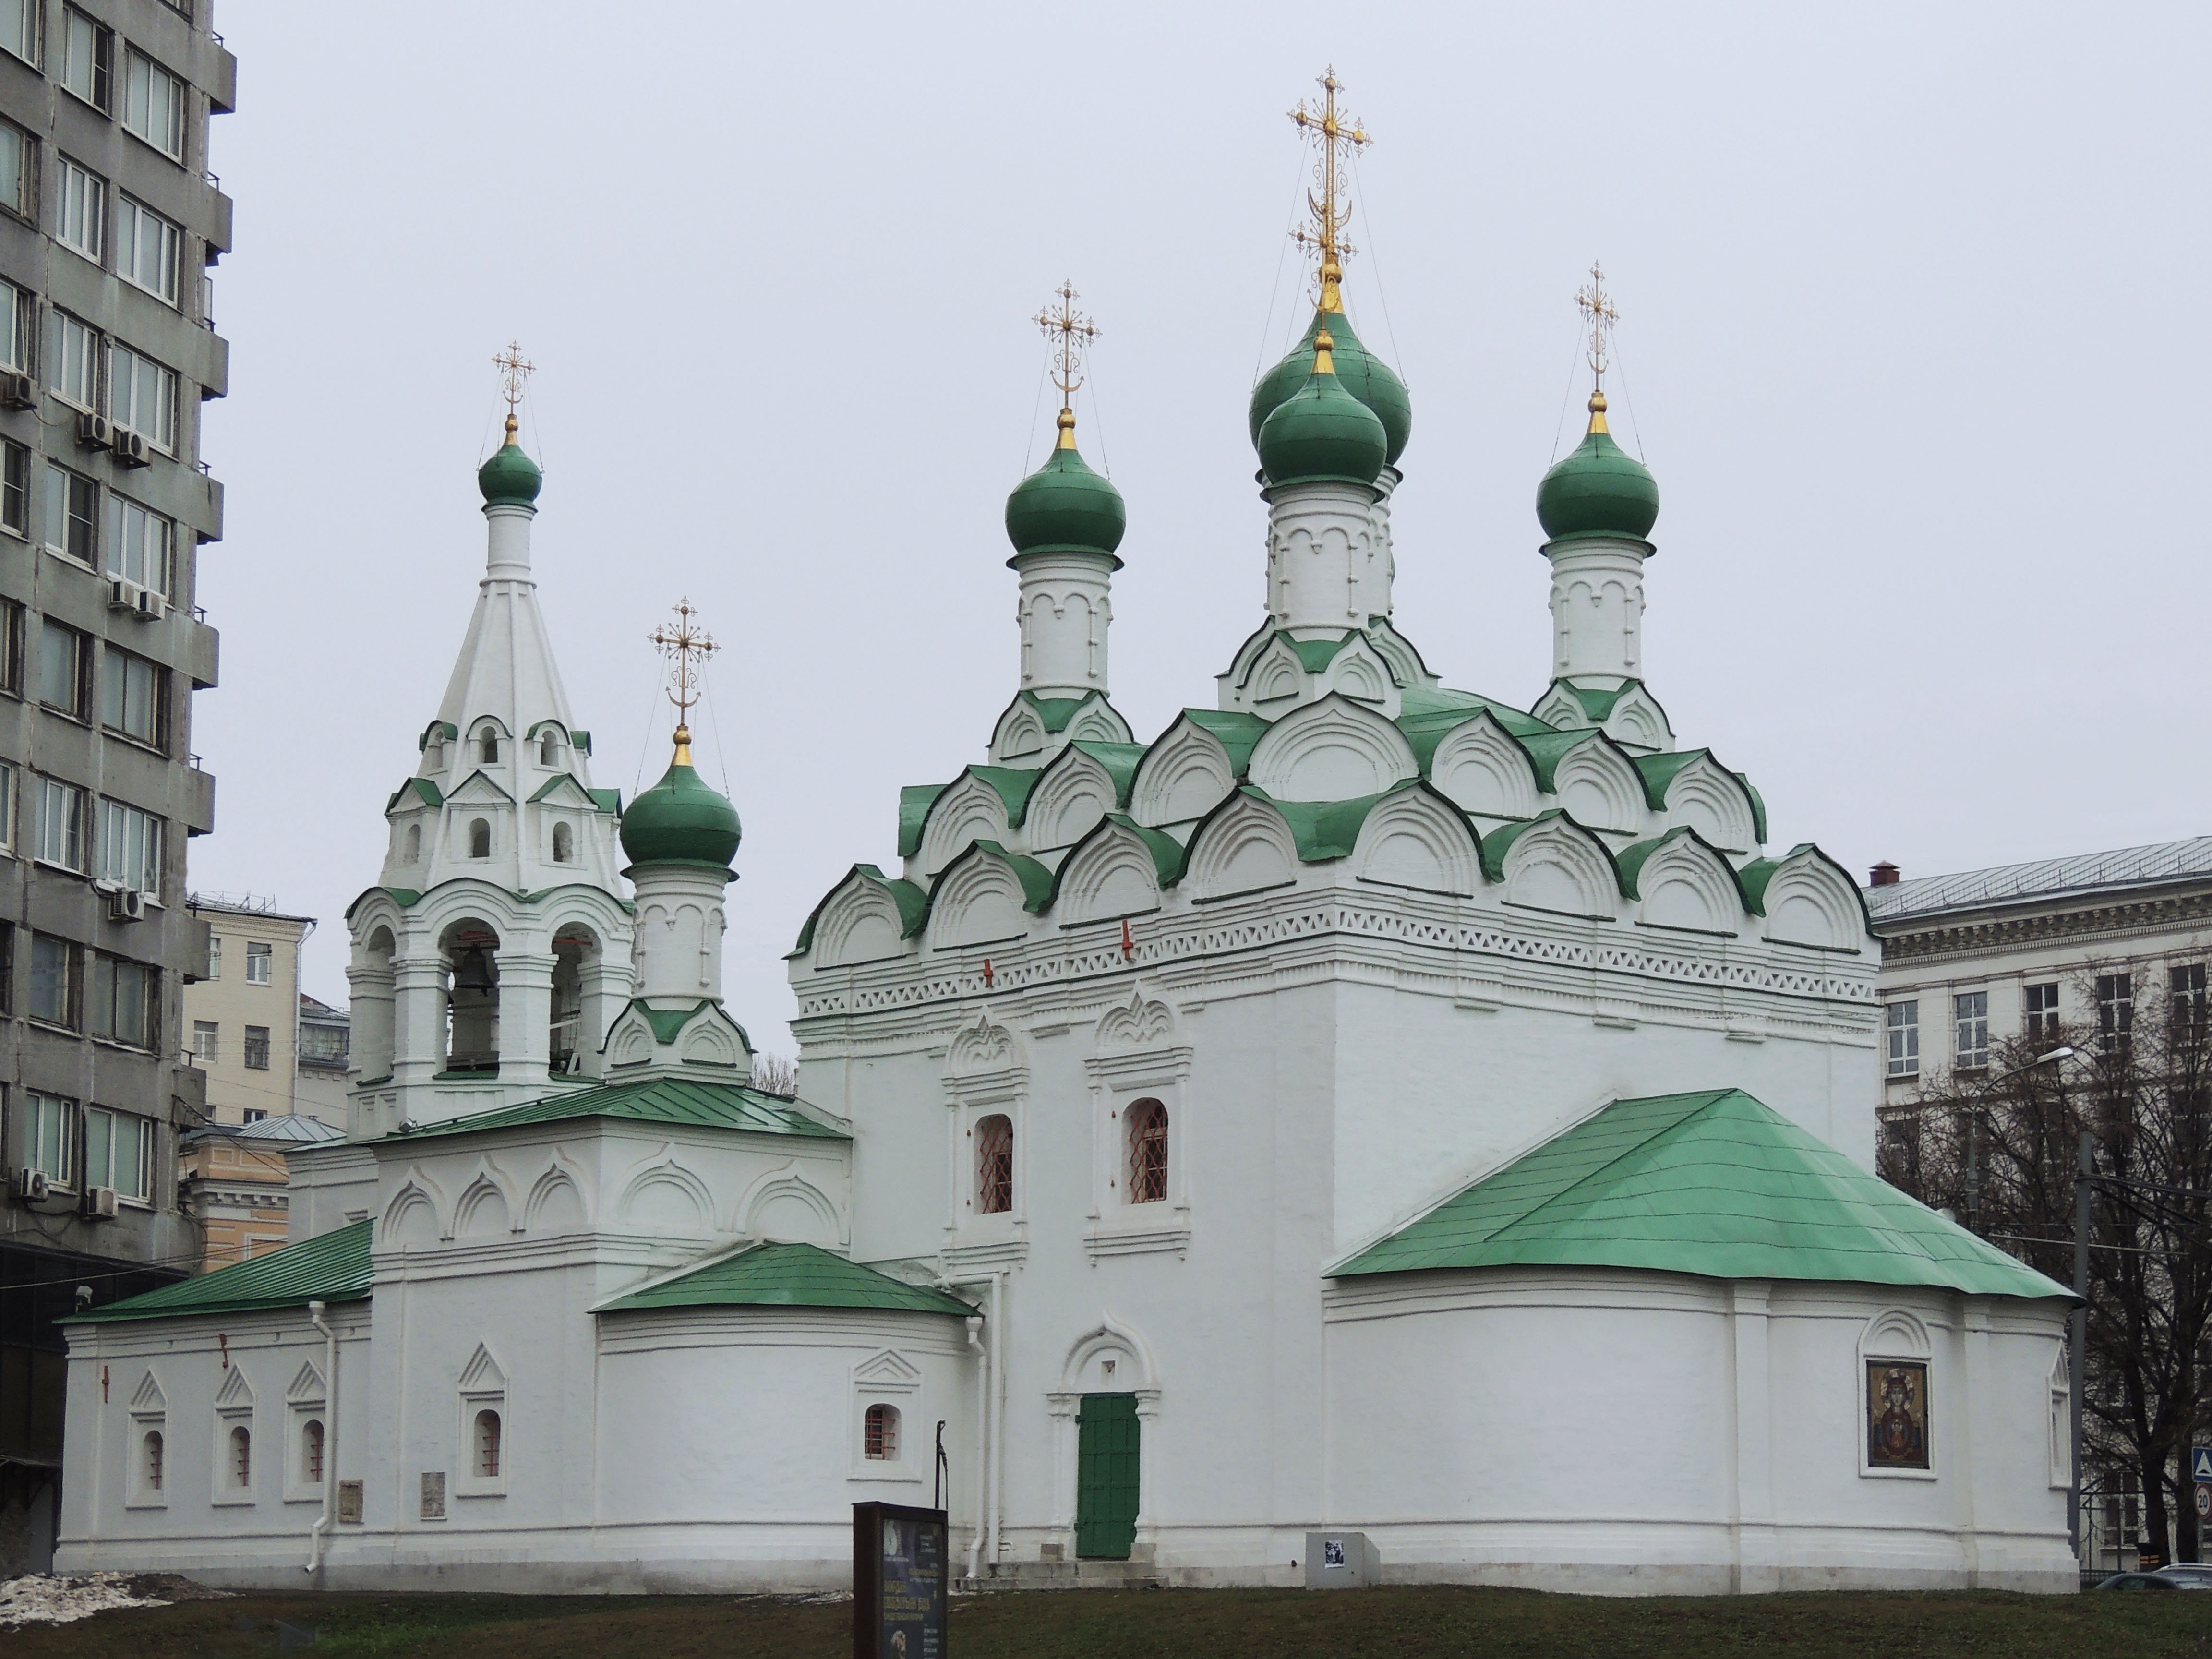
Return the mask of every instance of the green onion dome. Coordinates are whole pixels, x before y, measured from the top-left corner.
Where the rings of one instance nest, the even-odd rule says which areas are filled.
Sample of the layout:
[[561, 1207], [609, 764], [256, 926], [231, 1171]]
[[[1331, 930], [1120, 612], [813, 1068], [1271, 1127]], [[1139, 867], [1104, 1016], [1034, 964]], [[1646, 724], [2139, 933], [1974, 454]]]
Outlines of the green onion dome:
[[1606, 401], [1601, 391], [1590, 397], [1590, 427], [1581, 446], [1547, 471], [1537, 491], [1537, 512], [1547, 538], [1553, 540], [1577, 536], [1611, 536], [1647, 540], [1659, 509], [1658, 489], [1652, 473], [1612, 440], [1605, 421]]
[[1323, 330], [1317, 334], [1311, 369], [1301, 388], [1267, 415], [1257, 434], [1257, 447], [1266, 481], [1275, 485], [1332, 480], [1371, 486], [1387, 460], [1388, 436], [1382, 419], [1343, 386], [1333, 368], [1332, 333]]
[[1319, 312], [1298, 346], [1261, 379], [1252, 392], [1248, 412], [1249, 432], [1255, 447], [1267, 418], [1303, 387], [1311, 367], [1315, 339], [1326, 319], [1332, 340], [1335, 373], [1346, 389], [1382, 422], [1387, 439], [1386, 461], [1395, 465], [1410, 435], [1410, 400], [1406, 386], [1389, 366], [1366, 350], [1341, 311]]
[[1086, 551], [1114, 555], [1127, 529], [1124, 500], [1112, 483], [1090, 468], [1074, 446], [1073, 413], [1064, 408], [1059, 416], [1059, 442], [1043, 465], [1017, 485], [1007, 499], [1004, 523], [1017, 555], [1048, 551]]
[[699, 778], [690, 762], [689, 727], [678, 726], [675, 758], [663, 779], [635, 798], [621, 813], [620, 836], [624, 851], [633, 865], [680, 864], [711, 866], [726, 869], [738, 848], [742, 834], [738, 816], [732, 803]]
[[479, 467], [478, 481], [486, 505], [533, 506], [543, 483], [543, 472], [518, 444], [516, 419], [511, 415], [507, 417], [504, 446]]

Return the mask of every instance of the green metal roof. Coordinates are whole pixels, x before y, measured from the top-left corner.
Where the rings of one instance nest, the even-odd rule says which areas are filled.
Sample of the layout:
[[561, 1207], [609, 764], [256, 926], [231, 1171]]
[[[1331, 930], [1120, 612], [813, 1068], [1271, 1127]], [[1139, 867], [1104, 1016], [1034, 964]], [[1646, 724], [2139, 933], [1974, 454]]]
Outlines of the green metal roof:
[[[1602, 853], [1613, 867], [1617, 884], [1623, 881], [1618, 858], [1601, 837], [1559, 808], [1552, 808], [1540, 813], [1534, 818], [1505, 824], [1482, 838], [1479, 846], [1485, 876], [1492, 883], [1504, 881], [1504, 864], [1507, 853], [1519, 837], [1549, 819], [1564, 818]], [[1623, 885], [1624, 896], [1635, 896]]]
[[1679, 825], [1652, 839], [1637, 842], [1620, 850], [1615, 855], [1615, 863], [1624, 896], [1632, 899], [1640, 898], [1640, 871], [1650, 857], [1671, 842], [1685, 836], [1705, 847], [1728, 872], [1741, 899], [1742, 882], [1723, 853], [1691, 826]]
[[1055, 734], [1062, 732], [1082, 708], [1093, 701], [1106, 702], [1102, 694], [1093, 691], [1077, 697], [1044, 698], [1025, 690], [1017, 694], [1036, 711], [1047, 732]]
[[[1216, 739], [1227, 752], [1233, 777], [1243, 777], [1253, 749], [1269, 729], [1269, 722], [1257, 715], [1239, 712], [1186, 708], [1177, 717], [1177, 722], [1188, 721]], [[1165, 739], [1167, 732], [1152, 746]]]
[[1747, 904], [1754, 915], [1765, 915], [1765, 894], [1771, 880], [1784, 865], [1807, 854], [1829, 865], [1843, 879], [1856, 898], [1867, 933], [1874, 931], [1863, 894], [1846, 871], [1814, 843], [1798, 843], [1780, 858], [1764, 858], [1746, 863], [1738, 872], [1739, 883], [1744, 892]]
[[418, 890], [376, 886], [364, 890], [348, 906], [343, 917], [349, 922], [361, 905], [380, 892], [387, 895], [403, 909], [410, 908], [421, 899], [423, 894]]
[[1078, 854], [1091, 841], [1108, 832], [1110, 825], [1127, 831], [1143, 843], [1152, 854], [1158, 884], [1163, 890], [1178, 883], [1186, 867], [1187, 849], [1169, 833], [1139, 824], [1124, 813], [1109, 811], [1073, 846], [1054, 872], [1053, 900], [1056, 902], [1058, 883], [1072, 866]]
[[385, 811], [388, 814], [410, 791], [425, 805], [436, 808], [443, 804], [443, 797], [438, 785], [430, 778], [411, 777], [389, 796]]
[[1509, 1266], [1572, 1266], [1643, 1269], [1733, 1279], [1761, 1279], [1933, 1286], [1970, 1293], [2044, 1298], [2069, 1296], [2063, 1287], [1912, 1200], [1740, 1090], [1722, 1090], [1619, 1101], [1474, 1185], [1331, 1272], [1331, 1276]]
[[1486, 709], [1510, 732], [1516, 736], [1530, 736], [1550, 732], [1557, 728], [1525, 711], [1486, 696], [1437, 686], [1409, 685], [1401, 692], [1400, 723], [1450, 715], [1458, 716], [1453, 725]]
[[[1468, 696], [1466, 702], [1413, 713], [1413, 692], [1409, 689], [1403, 696], [1404, 710], [1394, 722], [1408, 742], [1425, 777], [1429, 775], [1436, 752], [1446, 736], [1486, 714], [1506, 733], [1516, 738], [1553, 732], [1553, 729], [1526, 714]], [[1467, 694], [1449, 694], [1457, 698]]]
[[909, 938], [918, 932], [927, 917], [928, 896], [919, 885], [902, 878], [886, 878], [877, 866], [857, 863], [817, 903], [806, 919], [794, 947], [787, 958], [805, 955], [811, 947], [815, 929], [822, 910], [849, 881], [858, 880], [883, 889], [892, 898], [901, 919], [901, 938]]
[[918, 851], [928, 810], [937, 797], [951, 786], [946, 784], [902, 787], [900, 792], [898, 852], [902, 858], [912, 856]]
[[1146, 750], [1146, 745], [1133, 743], [1114, 743], [1079, 739], [1068, 744], [1070, 750], [1079, 751], [1098, 762], [1107, 771], [1115, 788], [1116, 807], [1127, 808], [1134, 776]]
[[370, 1221], [362, 1220], [283, 1249], [58, 1322], [74, 1323], [212, 1315], [305, 1306], [308, 1301], [357, 1301], [369, 1297], [373, 1278]]
[[618, 788], [603, 789], [594, 788], [588, 792], [601, 810], [618, 817], [622, 809], [621, 793]]
[[[789, 1102], [744, 1085], [665, 1078], [603, 1086], [440, 1122], [402, 1128], [381, 1139], [387, 1141], [425, 1139], [584, 1118], [601, 1118], [841, 1139], [850, 1138], [811, 1118]], [[696, 1015], [696, 1009], [678, 1018], [678, 1025]]]
[[773, 1306], [915, 1311], [966, 1317], [975, 1312], [970, 1305], [941, 1291], [907, 1284], [809, 1243], [759, 1243], [673, 1279], [620, 1297], [595, 1310], [602, 1313], [708, 1306]]
[[1012, 868], [1024, 890], [1025, 912], [1039, 914], [1050, 903], [1054, 884], [1053, 871], [1037, 860], [1009, 849], [995, 841], [978, 839], [948, 863], [933, 884], [929, 897], [933, 904], [934, 895], [957, 866], [980, 854], [994, 857]]
[[1602, 732], [1594, 727], [1557, 731], [1548, 729], [1534, 735], [1515, 734], [1532, 762], [1539, 789], [1547, 793], [1553, 793], [1557, 768], [1567, 755], [1585, 743], [1594, 740], [1610, 742]]
[[531, 805], [544, 801], [565, 787], [594, 805], [599, 805], [591, 792], [568, 774], [559, 774], [550, 779], [529, 798]]

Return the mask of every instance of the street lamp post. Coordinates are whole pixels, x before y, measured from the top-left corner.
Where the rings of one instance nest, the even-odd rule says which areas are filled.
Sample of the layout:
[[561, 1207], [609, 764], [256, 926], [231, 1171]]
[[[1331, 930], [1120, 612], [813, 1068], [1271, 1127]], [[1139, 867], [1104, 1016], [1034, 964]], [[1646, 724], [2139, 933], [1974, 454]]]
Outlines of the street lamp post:
[[2069, 1534], [2078, 1560], [2084, 1546], [2081, 1519], [2082, 1486], [2083, 1415], [2086, 1372], [2090, 1212], [2094, 1172], [2094, 1137], [2086, 1129], [2079, 1133], [2075, 1182], [2073, 1289], [2077, 1300], [2070, 1316], [2069, 1368], [2069, 1481], [2068, 1513]]

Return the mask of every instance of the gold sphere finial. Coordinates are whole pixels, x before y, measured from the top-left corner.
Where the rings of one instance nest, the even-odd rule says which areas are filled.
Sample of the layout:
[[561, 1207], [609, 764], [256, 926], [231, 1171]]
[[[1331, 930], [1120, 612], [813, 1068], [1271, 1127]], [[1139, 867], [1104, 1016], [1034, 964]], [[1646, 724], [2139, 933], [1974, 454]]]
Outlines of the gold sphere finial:
[[688, 768], [693, 765], [690, 747], [691, 735], [688, 724], [680, 724], [675, 728], [673, 764]]
[[514, 413], [511, 410], [505, 419], [504, 427], [505, 434], [504, 446], [514, 446], [518, 444], [519, 422]]
[[1314, 373], [1334, 374], [1333, 355], [1334, 342], [1325, 325], [1316, 333]]
[[1593, 390], [1588, 403], [1590, 420], [1587, 429], [1589, 433], [1601, 433], [1608, 431], [1606, 417], [1607, 401], [1602, 390]]
[[1056, 447], [1061, 449], [1073, 449], [1077, 447], [1074, 434], [1077, 421], [1071, 409], [1063, 407], [1055, 417], [1059, 434]]

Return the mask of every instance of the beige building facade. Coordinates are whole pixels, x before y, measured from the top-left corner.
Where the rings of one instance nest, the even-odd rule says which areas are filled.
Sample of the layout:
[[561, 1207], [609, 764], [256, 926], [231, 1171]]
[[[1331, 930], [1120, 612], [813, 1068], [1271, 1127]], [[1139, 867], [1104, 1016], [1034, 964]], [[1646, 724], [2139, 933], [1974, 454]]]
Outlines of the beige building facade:
[[192, 912], [209, 925], [209, 953], [205, 973], [185, 992], [185, 1046], [207, 1080], [207, 1117], [214, 1125], [238, 1127], [315, 1107], [300, 1103], [301, 1002], [300, 946], [316, 925], [313, 919], [283, 913], [264, 901], [193, 896]]

